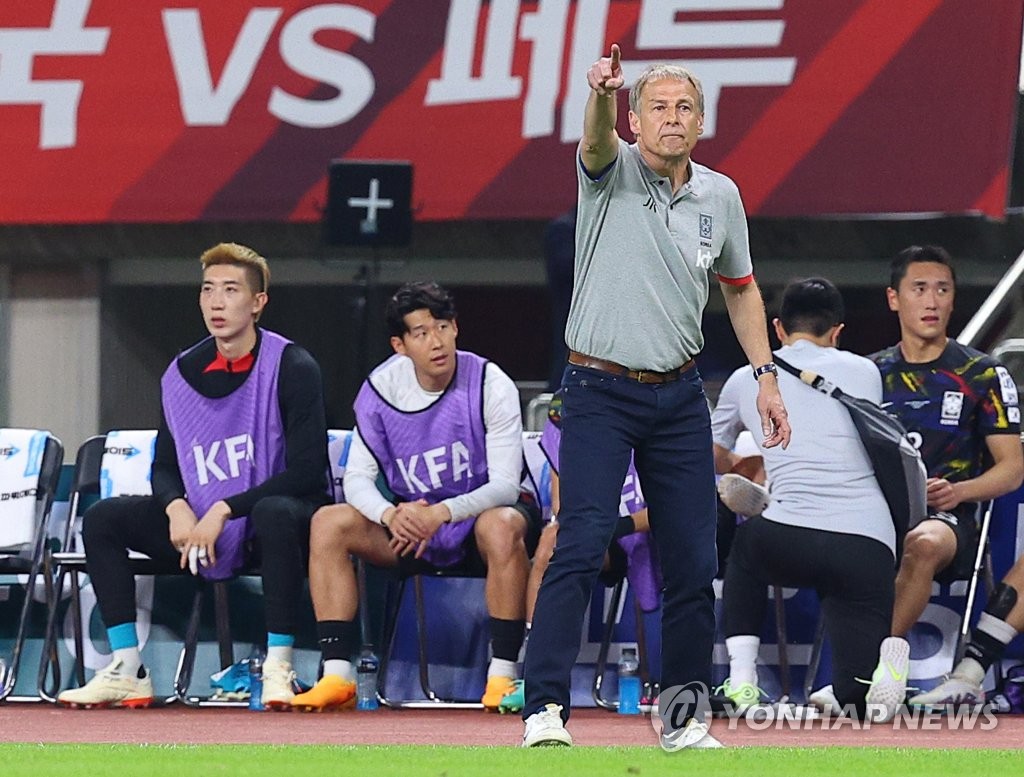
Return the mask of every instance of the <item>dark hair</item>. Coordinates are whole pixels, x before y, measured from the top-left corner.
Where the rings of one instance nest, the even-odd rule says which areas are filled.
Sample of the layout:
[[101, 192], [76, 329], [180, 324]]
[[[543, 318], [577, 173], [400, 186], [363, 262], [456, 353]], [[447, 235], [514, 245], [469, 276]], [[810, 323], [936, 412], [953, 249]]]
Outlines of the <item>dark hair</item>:
[[405, 284], [389, 299], [386, 308], [386, 319], [389, 336], [402, 337], [408, 330], [404, 318], [408, 314], [420, 309], [427, 309], [435, 319], [453, 321], [457, 316], [453, 298], [450, 293], [433, 281], [419, 281]]
[[827, 333], [830, 328], [843, 322], [845, 311], [844, 303], [840, 292], [832, 282], [823, 277], [811, 277], [791, 281], [783, 291], [779, 315], [781, 322], [787, 333], [803, 332], [819, 337]]
[[956, 281], [956, 273], [952, 263], [952, 258], [946, 250], [939, 246], [930, 245], [922, 246], [913, 245], [900, 251], [892, 261], [890, 267], [890, 288], [897, 290], [901, 281], [906, 275], [910, 264], [922, 262], [938, 263], [949, 268], [954, 285]]

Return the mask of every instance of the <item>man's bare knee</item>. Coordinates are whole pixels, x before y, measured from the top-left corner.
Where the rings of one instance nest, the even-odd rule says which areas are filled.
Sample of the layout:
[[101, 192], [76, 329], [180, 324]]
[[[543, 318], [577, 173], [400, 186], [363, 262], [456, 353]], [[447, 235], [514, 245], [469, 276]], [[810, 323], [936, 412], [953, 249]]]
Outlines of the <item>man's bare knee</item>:
[[921, 571], [930, 570], [934, 573], [944, 567], [950, 562], [956, 551], [956, 540], [952, 530], [944, 526], [939, 527], [919, 527], [911, 531], [905, 539], [902, 563], [911, 569]]
[[316, 511], [310, 524], [310, 555], [326, 552], [333, 554], [347, 550], [348, 544], [354, 533], [362, 529], [360, 522], [366, 522], [365, 518], [348, 504], [336, 504], [323, 507]]
[[478, 548], [485, 559], [490, 554], [497, 554], [496, 558], [506, 558], [521, 550], [525, 554], [525, 520], [521, 513], [510, 506], [485, 510], [477, 519], [474, 529]]

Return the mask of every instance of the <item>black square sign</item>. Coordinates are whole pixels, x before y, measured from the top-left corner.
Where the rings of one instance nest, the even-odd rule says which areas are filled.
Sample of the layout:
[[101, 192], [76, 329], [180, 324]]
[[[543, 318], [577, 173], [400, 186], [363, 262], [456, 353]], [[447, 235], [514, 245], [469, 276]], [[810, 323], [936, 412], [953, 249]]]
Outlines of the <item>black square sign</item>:
[[403, 246], [411, 241], [412, 216], [411, 212], [412, 166], [409, 161], [381, 161], [335, 160], [330, 163], [328, 182], [328, 199], [324, 219], [324, 242], [329, 245], [380, 245]]

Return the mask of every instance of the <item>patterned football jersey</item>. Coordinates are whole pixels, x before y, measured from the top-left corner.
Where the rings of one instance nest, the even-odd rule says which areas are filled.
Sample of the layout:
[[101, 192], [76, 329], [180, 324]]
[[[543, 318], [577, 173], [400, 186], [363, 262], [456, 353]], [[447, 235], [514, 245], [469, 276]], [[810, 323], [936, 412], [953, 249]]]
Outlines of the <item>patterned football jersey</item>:
[[992, 464], [984, 438], [992, 434], [1020, 434], [1020, 412], [1015, 381], [1005, 368], [986, 354], [950, 339], [940, 357], [933, 362], [916, 364], [906, 363], [898, 345], [871, 355], [883, 378], [883, 407], [901, 420], [921, 454], [930, 476], [959, 481], [975, 477]]

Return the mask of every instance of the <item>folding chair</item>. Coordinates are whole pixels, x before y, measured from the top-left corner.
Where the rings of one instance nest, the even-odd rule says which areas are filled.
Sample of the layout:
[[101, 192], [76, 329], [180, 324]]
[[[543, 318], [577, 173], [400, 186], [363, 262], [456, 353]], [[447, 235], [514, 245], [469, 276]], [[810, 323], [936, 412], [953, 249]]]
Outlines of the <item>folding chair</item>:
[[47, 603], [53, 596], [47, 541], [49, 519], [63, 461], [63, 444], [46, 430], [0, 429], [0, 544], [0, 575], [27, 575], [26, 586], [13, 645], [7, 660], [0, 660], [0, 701], [10, 698], [16, 682], [28, 626], [29, 614], [37, 580], [41, 573], [44, 579]]
[[[480, 578], [484, 576], [484, 572], [458, 564], [451, 567], [437, 569], [408, 576], [399, 575], [396, 594], [388, 604], [384, 627], [383, 649], [381, 653], [378, 680], [378, 698], [381, 704], [393, 708], [414, 708], [481, 709], [482, 705], [479, 700], [442, 698], [434, 691], [430, 678], [426, 611], [423, 577], [440, 578]], [[409, 577], [413, 580], [416, 620], [418, 669], [420, 686], [425, 698], [404, 700], [387, 696], [388, 671], [395, 642], [401, 605]], [[524, 452], [522, 487], [531, 493], [542, 507], [541, 492], [538, 487], [541, 468], [544, 462], [543, 452], [539, 448], [540, 432], [526, 430], [523, 434]]]
[[[619, 702], [605, 697], [603, 688], [611, 642], [622, 604], [622, 598], [625, 591], [626, 579], [624, 574], [611, 588], [607, 608], [602, 639], [595, 664], [595, 670], [591, 691], [593, 700], [598, 707], [611, 711], [618, 711]], [[637, 651], [640, 664], [640, 676], [642, 687], [648, 688], [652, 685], [647, 657], [646, 631], [644, 624], [644, 613], [638, 600], [634, 597], [634, 604]]]
[[[977, 592], [979, 578], [983, 575], [987, 594], [989, 594], [995, 589], [996, 583], [992, 566], [991, 549], [989, 538], [994, 500], [990, 500], [978, 506], [978, 513], [980, 517], [978, 546], [970, 579], [963, 613], [954, 652], [953, 667], [957, 665], [964, 655], [970, 631], [970, 623]], [[995, 662], [993, 668], [998, 685], [1001, 679], [1001, 662]]]
[[528, 403], [524, 417], [524, 429], [529, 432], [542, 430], [547, 419], [549, 406], [554, 395], [548, 391], [537, 395]]
[[381, 704], [394, 709], [436, 708], [457, 709], [483, 709], [479, 700], [442, 698], [433, 689], [430, 678], [428, 645], [429, 637], [426, 619], [426, 609], [423, 582], [423, 576], [438, 578], [465, 577], [481, 577], [456, 564], [455, 567], [442, 569], [411, 575], [414, 590], [416, 619], [419, 680], [425, 699], [399, 699], [388, 696], [388, 674], [396, 636], [401, 604], [409, 577], [399, 575], [397, 591], [388, 606], [384, 629], [383, 648], [380, 659], [378, 681], [378, 699]]
[[[70, 497], [70, 507], [61, 550], [54, 554], [56, 590], [63, 590], [65, 580], [69, 581], [75, 655], [75, 677], [79, 686], [85, 684], [84, 645], [81, 605], [81, 576], [86, 570], [86, 556], [80, 535], [81, 514], [88, 505], [100, 499], [122, 496], [148, 496], [151, 492], [149, 477], [155, 446], [156, 430], [116, 430], [87, 439], [78, 450]], [[179, 699], [197, 705], [207, 701], [187, 696], [194, 664], [203, 596], [210, 587], [215, 593], [216, 625], [222, 666], [230, 666], [233, 662], [225, 583], [198, 580], [183, 646], [174, 678], [174, 695], [166, 698], [165, 704]], [[61, 668], [57, 653], [57, 629], [58, 603], [55, 596], [50, 606], [38, 683], [40, 696], [54, 703], [62, 685]], [[130, 552], [133, 574], [145, 575], [162, 573], [145, 554]]]

